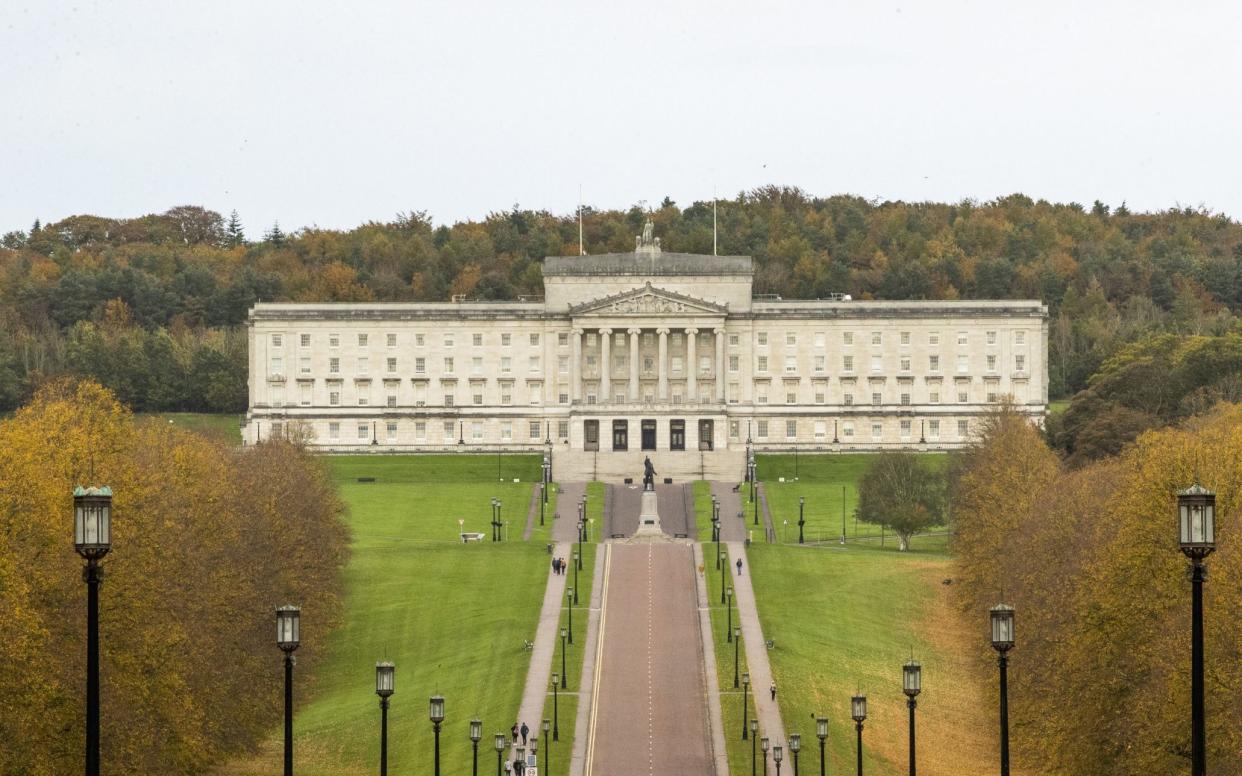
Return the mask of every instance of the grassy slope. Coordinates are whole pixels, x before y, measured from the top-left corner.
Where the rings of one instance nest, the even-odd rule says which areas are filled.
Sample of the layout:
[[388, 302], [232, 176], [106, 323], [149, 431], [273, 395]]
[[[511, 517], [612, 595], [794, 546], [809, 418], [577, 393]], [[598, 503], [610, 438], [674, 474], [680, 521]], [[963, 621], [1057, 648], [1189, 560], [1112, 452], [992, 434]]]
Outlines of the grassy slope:
[[[738, 676], [748, 671], [745, 646], [738, 641], [737, 648], [727, 640], [726, 631], [729, 616], [724, 606], [719, 603], [719, 575], [712, 561], [706, 560], [707, 588], [716, 658], [718, 687], [721, 691], [722, 722], [731, 774], [749, 774], [751, 749], [749, 740], [744, 742], [740, 737], [743, 723], [741, 685], [735, 690], [733, 686], [735, 652], [738, 658]], [[753, 697], [747, 699], [749, 717], [754, 717], [754, 704]], [[732, 614], [732, 622], [737, 625], [737, 612], [735, 607]], [[714, 544], [704, 543], [704, 549], [714, 548]], [[710, 550], [704, 554], [710, 559]]]
[[[854, 520], [854, 514], [857, 504], [857, 484], [874, 458], [871, 454], [803, 455], [797, 456], [783, 455], [758, 455], [759, 478], [764, 485], [777, 534], [778, 540], [796, 543], [798, 536], [799, 497], [804, 497], [805, 538], [807, 542], [837, 542], [841, 534], [843, 497], [847, 540], [872, 537], [878, 542], [882, 532], [879, 526]], [[944, 539], [939, 537], [915, 537], [912, 543], [913, 548], [933, 549], [944, 548]], [[919, 455], [923, 463], [930, 466], [943, 466], [948, 460], [943, 454], [930, 453]], [[896, 538], [888, 531], [886, 544], [896, 545]]]
[[949, 576], [948, 558], [938, 553], [882, 553], [857, 549], [756, 545], [750, 550], [750, 566], [765, 637], [776, 642], [769, 654], [787, 733], [802, 733], [805, 769], [818, 771], [818, 748], [812, 716], [819, 712], [829, 717], [828, 773], [851, 772], [854, 754], [854, 725], [849, 719], [849, 697], [860, 687], [869, 699], [869, 717], [864, 735], [865, 771], [873, 775], [905, 772], [907, 707], [900, 689], [901, 665], [912, 653], [923, 664], [924, 692], [919, 701], [920, 772], [926, 774], [965, 774], [981, 772], [995, 761], [992, 749], [992, 700], [986, 677], [972, 675], [964, 658], [985, 634], [969, 632], [949, 607], [941, 578]]
[[183, 428], [213, 436], [221, 437], [232, 444], [241, 444], [240, 416], [228, 414], [186, 413], [155, 413], [153, 414], [140, 414], [139, 417], [150, 418], [153, 422], [171, 423]]
[[[533, 638], [550, 560], [542, 543], [516, 541], [463, 545], [456, 541], [458, 517], [467, 519], [466, 528], [490, 533], [490, 497], [495, 496], [515, 508], [503, 514], [517, 537], [525, 520], [532, 482], [538, 480], [538, 457], [509, 457], [502, 461], [503, 472], [524, 479], [520, 484], [497, 482], [494, 457], [334, 457], [330, 462], [350, 511], [349, 520], [353, 529], [353, 554], [346, 571], [346, 615], [329, 648], [330, 655], [317, 672], [313, 697], [299, 708], [295, 721], [297, 773], [342, 776], [374, 772], [378, 758], [378, 707], [373, 691], [375, 661], [386, 657], [397, 664], [396, 690], [390, 713], [390, 765], [394, 772], [409, 772], [413, 764], [429, 762], [432, 742], [426, 699], [437, 691], [446, 697], [447, 718], [441, 740], [442, 760], [449, 772], [459, 772], [469, 761], [468, 720], [475, 715], [483, 720], [486, 738], [481, 744], [481, 768], [495, 767], [490, 734], [510, 728], [516, 713], [530, 657], [521, 642]], [[275, 731], [259, 756], [221, 769], [226, 774], [279, 774], [279, 733]], [[304, 627], [314, 627], [313, 613], [306, 612]], [[376, 477], [375, 483], [357, 483], [357, 477]]]

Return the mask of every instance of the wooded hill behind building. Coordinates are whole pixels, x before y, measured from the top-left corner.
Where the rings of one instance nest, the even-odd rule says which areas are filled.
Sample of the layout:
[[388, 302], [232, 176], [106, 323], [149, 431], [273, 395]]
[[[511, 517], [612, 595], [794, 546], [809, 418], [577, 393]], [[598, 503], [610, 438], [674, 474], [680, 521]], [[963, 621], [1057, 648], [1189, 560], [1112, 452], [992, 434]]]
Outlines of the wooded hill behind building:
[[[240, 219], [190, 205], [128, 220], [79, 215], [3, 235], [0, 246], [0, 409], [16, 407], [48, 376], [69, 373], [97, 378], [136, 410], [241, 411], [245, 409], [246, 339], [237, 332], [255, 301], [446, 301], [453, 297], [506, 300], [541, 293], [543, 257], [628, 250], [649, 216], [668, 251], [712, 253], [713, 203], [704, 200], [683, 208], [667, 198], [655, 209], [583, 210], [584, 245], [578, 245], [578, 216], [515, 207], [480, 220], [437, 226], [426, 211], [413, 211], [343, 232], [310, 227], [287, 234], [274, 224], [258, 239], [247, 239]], [[1050, 395], [1067, 396], [1083, 389], [1101, 365], [1128, 344], [1162, 333], [1193, 336], [1226, 334], [1242, 306], [1242, 224], [1222, 215], [1191, 208], [1134, 214], [1124, 206], [1053, 204], [1016, 194], [989, 202], [931, 203], [875, 202], [852, 196], [813, 197], [795, 188], [768, 186], [718, 203], [719, 253], [754, 256], [756, 293], [813, 298], [846, 292], [858, 299], [1041, 298], [1051, 310]]]

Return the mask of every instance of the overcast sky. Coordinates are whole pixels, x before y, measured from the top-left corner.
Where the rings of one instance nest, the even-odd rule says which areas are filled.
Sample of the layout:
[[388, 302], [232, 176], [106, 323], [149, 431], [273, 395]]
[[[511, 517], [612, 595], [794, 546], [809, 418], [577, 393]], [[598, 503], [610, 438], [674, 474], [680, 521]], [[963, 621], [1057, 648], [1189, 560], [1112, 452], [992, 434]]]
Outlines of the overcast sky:
[[240, 214], [252, 238], [278, 220], [287, 231], [309, 225], [345, 228], [410, 210], [428, 210], [439, 224], [520, 205], [571, 214], [579, 198], [601, 209], [672, 198], [681, 205], [770, 183], [800, 186], [812, 194], [848, 193], [883, 199], [984, 200], [1014, 192], [1060, 201], [1121, 203], [1142, 211], [1190, 204], [1242, 218], [1242, 2], [768, 2], [481, 2], [477, 0], [180, 2], [1, 0], [0, 9], [0, 232], [79, 213], [131, 217], [187, 203]]

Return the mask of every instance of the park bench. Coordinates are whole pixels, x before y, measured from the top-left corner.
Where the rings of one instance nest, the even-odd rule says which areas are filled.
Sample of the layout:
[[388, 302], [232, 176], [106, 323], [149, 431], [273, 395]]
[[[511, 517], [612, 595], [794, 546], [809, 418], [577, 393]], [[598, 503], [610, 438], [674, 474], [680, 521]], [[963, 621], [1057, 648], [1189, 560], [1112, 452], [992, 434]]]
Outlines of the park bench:
[[532, 651], [534, 645], [532, 641], [528, 640], [523, 640], [523, 647], [524, 651]]
[[479, 542], [483, 541], [484, 534], [480, 532], [464, 532], [460, 534], [460, 536], [464, 544], [472, 541]]

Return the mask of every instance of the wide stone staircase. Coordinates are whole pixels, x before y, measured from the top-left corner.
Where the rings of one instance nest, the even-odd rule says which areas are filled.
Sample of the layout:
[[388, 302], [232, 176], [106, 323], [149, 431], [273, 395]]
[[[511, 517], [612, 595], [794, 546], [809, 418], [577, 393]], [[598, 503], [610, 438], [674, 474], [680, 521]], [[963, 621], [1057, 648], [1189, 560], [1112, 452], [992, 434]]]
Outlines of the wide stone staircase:
[[745, 457], [744, 450], [687, 451], [576, 451], [555, 453], [553, 460], [554, 480], [565, 482], [595, 480], [620, 484], [627, 478], [631, 478], [641, 484], [644, 458], [650, 457], [657, 472], [657, 481], [662, 482], [669, 477], [676, 483], [698, 480], [740, 481], [744, 477]]

